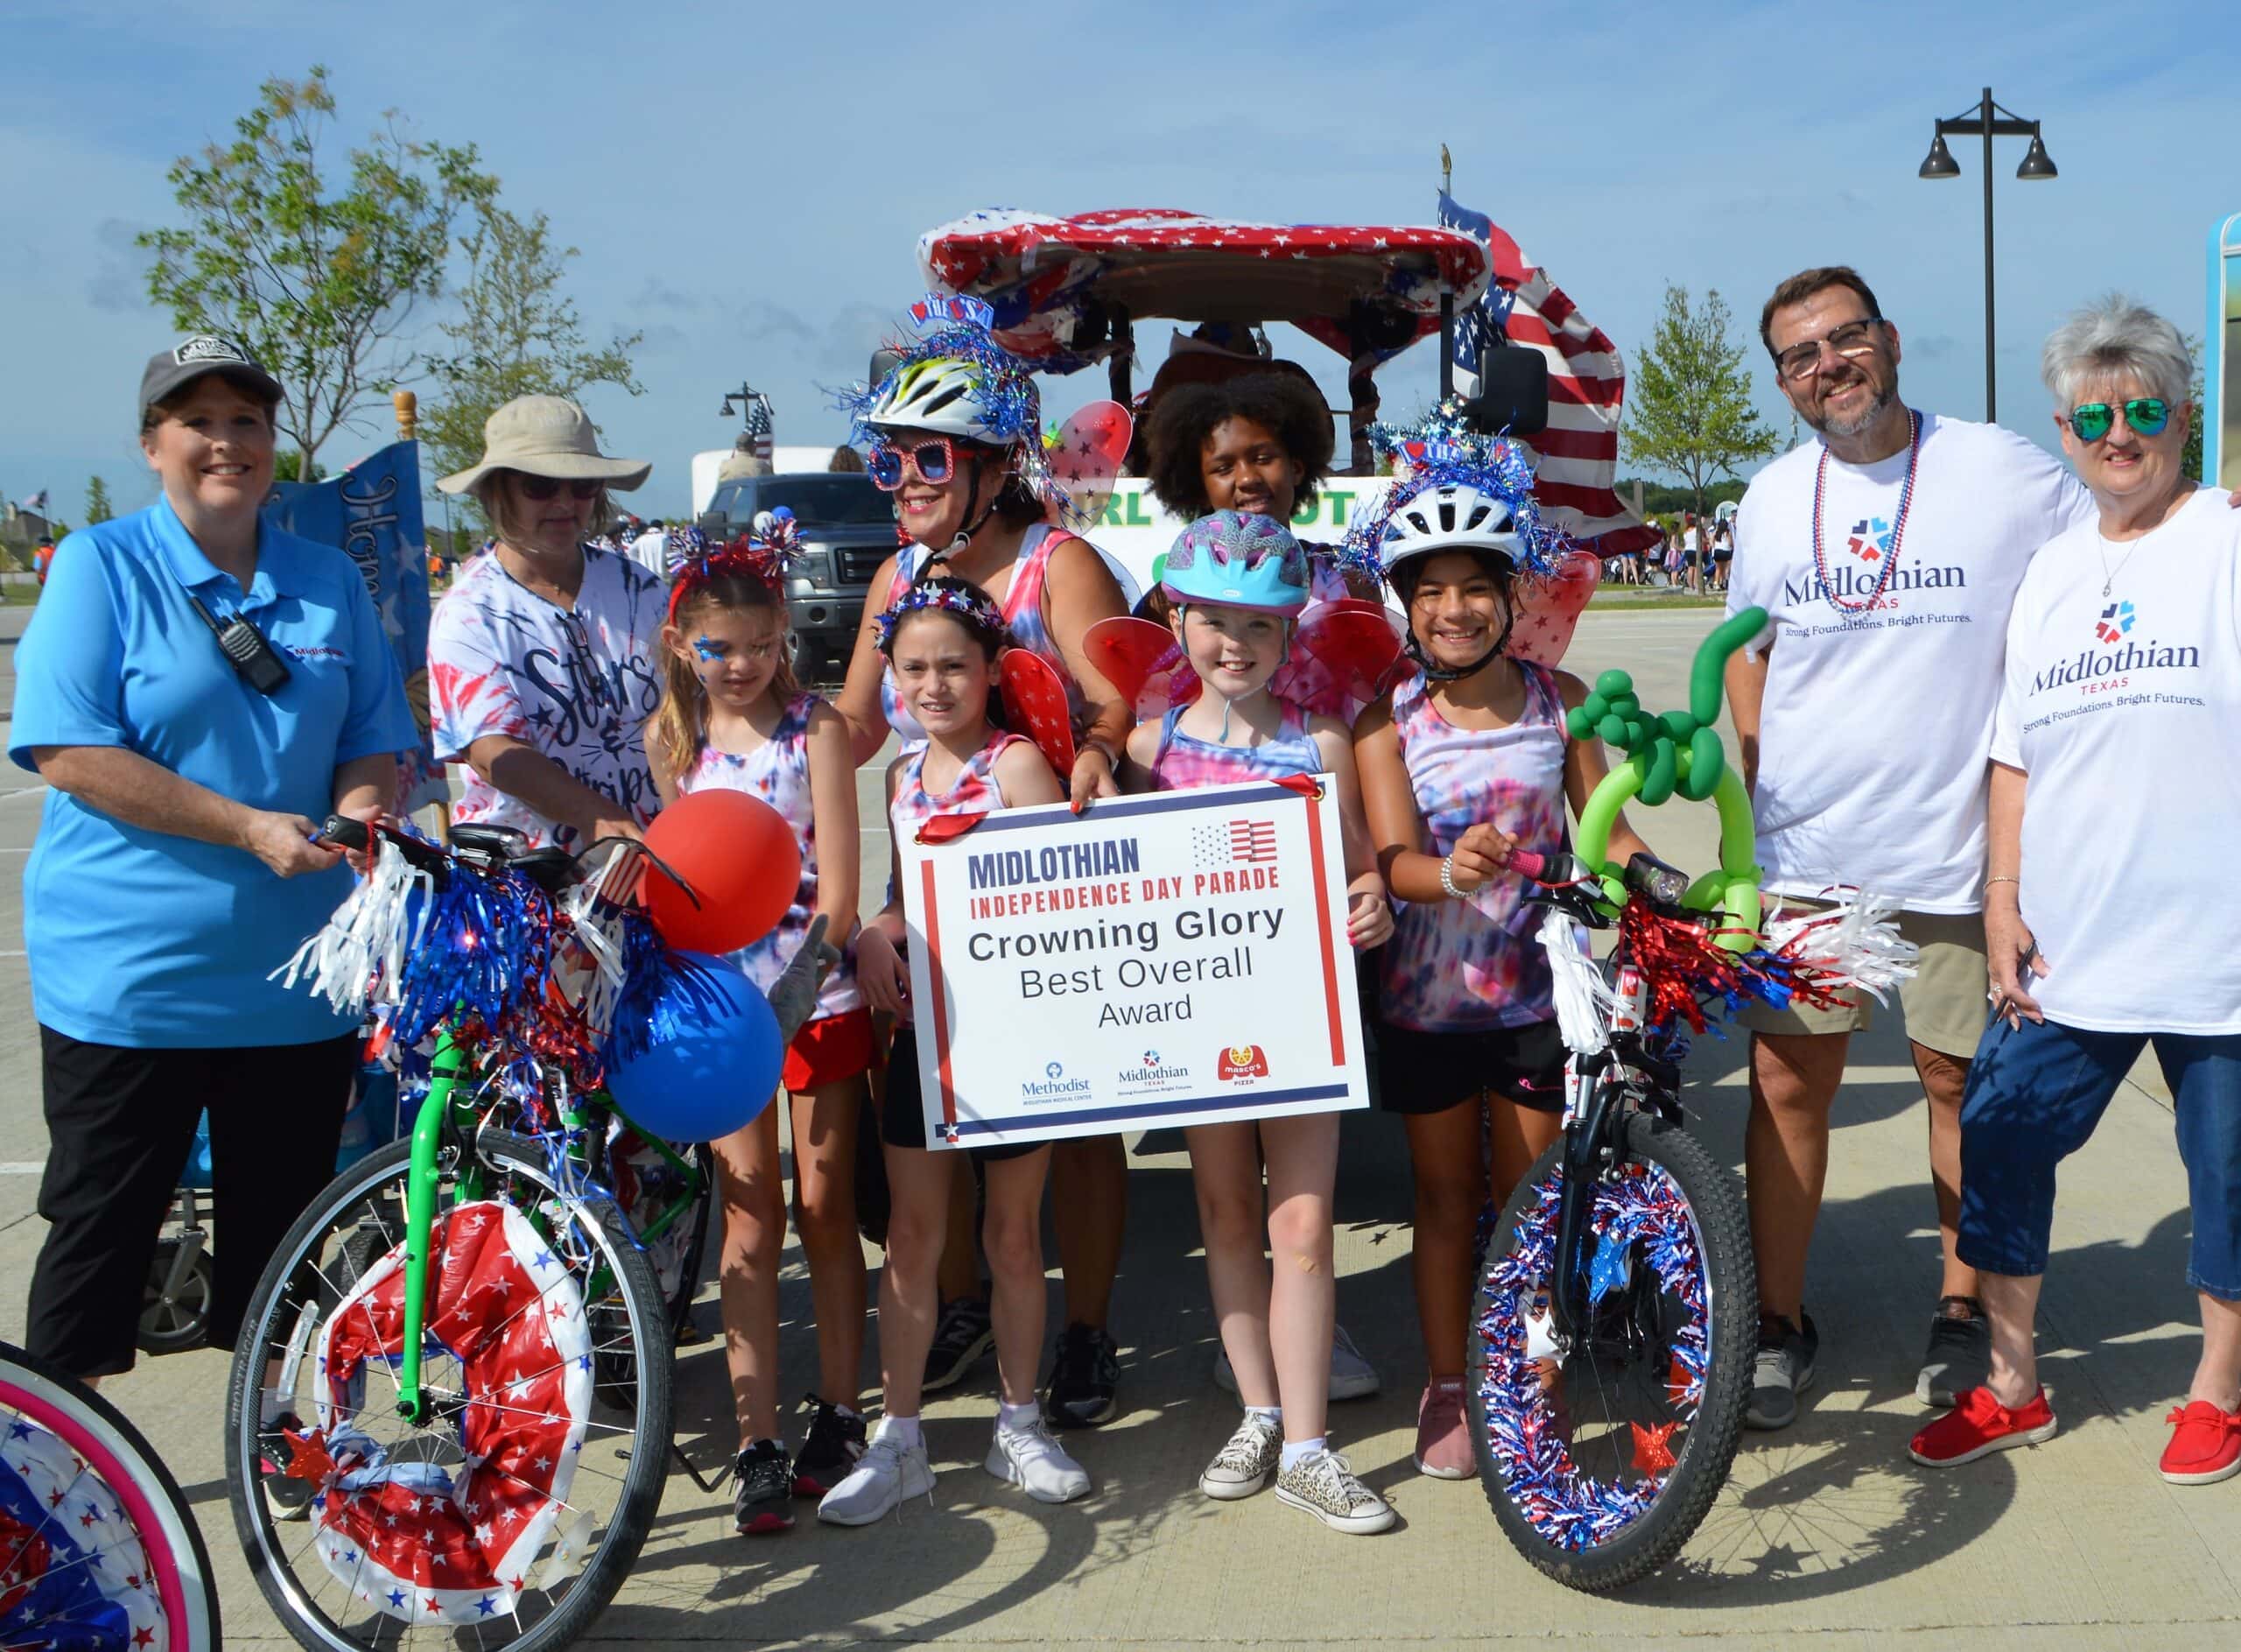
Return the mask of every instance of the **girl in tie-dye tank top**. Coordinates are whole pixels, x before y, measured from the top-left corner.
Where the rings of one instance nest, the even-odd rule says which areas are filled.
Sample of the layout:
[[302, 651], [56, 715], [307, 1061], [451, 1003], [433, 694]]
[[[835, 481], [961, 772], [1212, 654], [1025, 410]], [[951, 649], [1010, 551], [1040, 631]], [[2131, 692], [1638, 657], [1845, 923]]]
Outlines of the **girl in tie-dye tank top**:
[[[1216, 1499], [1247, 1496], [1275, 1473], [1281, 1497], [1344, 1532], [1373, 1532], [1392, 1524], [1392, 1510], [1329, 1449], [1325, 1422], [1335, 1307], [1331, 1260], [1331, 1210], [1338, 1137], [1338, 1114], [1325, 1113], [1186, 1128], [1213, 1307], [1247, 1417], [1201, 1478], [1201, 1489]], [[1169, 621], [1203, 687], [1191, 705], [1141, 726], [1129, 741], [1124, 778], [1134, 790], [1172, 790], [1328, 773], [1338, 798], [1350, 881], [1349, 938], [1357, 947], [1376, 946], [1390, 931], [1390, 917], [1361, 817], [1350, 741], [1336, 719], [1308, 715], [1271, 694], [1268, 684], [1285, 657], [1296, 616], [1307, 602], [1306, 559], [1289, 531], [1276, 518], [1224, 510], [1193, 522], [1167, 556], [1162, 584], [1170, 601]], [[1264, 1253], [1264, 1239], [1276, 1248], [1273, 1276]]]
[[[931, 1492], [932, 1478], [919, 1421], [924, 1375], [938, 1325], [939, 1272], [952, 1175], [961, 1173], [961, 1151], [930, 1149], [908, 965], [905, 912], [899, 895], [868, 924], [859, 946], [860, 978], [869, 1003], [897, 1020], [882, 1114], [892, 1208], [880, 1290], [881, 1367], [889, 1374], [880, 1428], [855, 1471], [823, 1501], [819, 1517], [839, 1525], [870, 1524], [904, 1498]], [[903, 706], [926, 734], [926, 742], [894, 760], [887, 776], [896, 890], [901, 889], [900, 846], [935, 819], [1062, 800], [1060, 784], [1032, 742], [990, 726], [989, 707], [1006, 632], [1001, 612], [978, 586], [938, 575], [917, 580], [882, 624], [880, 640]], [[1042, 1142], [974, 1149], [986, 1170], [983, 1248], [989, 1261], [1001, 1400], [987, 1470], [1046, 1502], [1087, 1495], [1091, 1481], [1042, 1422], [1036, 1387], [1046, 1304], [1039, 1218], [1051, 1148]]]
[[[1580, 807], [1605, 770], [1599, 744], [1570, 740], [1563, 714], [1585, 693], [1577, 678], [1514, 658], [1507, 650], [1519, 565], [1539, 568], [1532, 524], [1519, 523], [1521, 492], [1452, 478], [1411, 496], [1404, 480], [1394, 509], [1376, 525], [1388, 574], [1405, 607], [1417, 673], [1363, 714], [1354, 735], [1369, 823], [1398, 910], [1383, 971], [1379, 1038], [1380, 1107], [1404, 1115], [1416, 1175], [1414, 1272], [1430, 1381], [1420, 1400], [1416, 1463], [1429, 1476], [1461, 1479], [1476, 1471], [1463, 1407], [1465, 1337], [1475, 1223], [1491, 1195], [1497, 1206], [1559, 1131], [1564, 1049], [1557, 1033], [1537, 909], [1522, 904], [1521, 882], [1504, 869], [1513, 850], [1557, 851], [1566, 843], [1565, 803]], [[1622, 861], [1641, 845], [1622, 819], [1612, 832], [1612, 854]]]
[[[790, 1105], [768, 1107], [744, 1128], [712, 1144], [722, 1206], [721, 1299], [740, 1439], [734, 1466], [734, 1515], [741, 1532], [769, 1533], [790, 1524], [792, 1487], [837, 1484], [863, 1448], [865, 1424], [857, 1409], [867, 1288], [853, 1192], [856, 1132], [872, 1051], [870, 1023], [850, 961], [859, 875], [855, 777], [845, 724], [825, 701], [796, 687], [786, 656], [785, 568], [797, 545], [790, 517], [759, 520], [755, 534], [732, 545], [700, 550], [676, 569], [663, 633], [664, 698], [648, 730], [648, 752], [663, 798], [715, 789], [741, 791], [769, 805], [789, 822], [802, 847], [800, 885], [773, 933], [734, 955], [749, 977], [767, 990], [822, 919], [828, 942], [843, 954], [824, 982], [814, 1014], [789, 1046], [780, 1081]], [[803, 1250], [809, 1267], [822, 1367], [806, 1439], [790, 1460], [779, 1421], [778, 1277], [786, 1224], [779, 1137], [781, 1115], [790, 1114]]]

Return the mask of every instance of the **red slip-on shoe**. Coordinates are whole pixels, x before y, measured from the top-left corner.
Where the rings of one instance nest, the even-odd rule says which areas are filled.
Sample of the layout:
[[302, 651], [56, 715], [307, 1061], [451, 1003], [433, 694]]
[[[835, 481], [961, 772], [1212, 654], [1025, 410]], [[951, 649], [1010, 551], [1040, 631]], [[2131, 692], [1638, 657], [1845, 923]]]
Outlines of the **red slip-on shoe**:
[[2203, 1485], [2220, 1481], [2241, 1473], [2241, 1411], [2225, 1412], [2210, 1402], [2196, 1400], [2170, 1412], [2166, 1420], [2174, 1426], [2173, 1437], [2161, 1456], [2159, 1469], [2163, 1480], [2176, 1485]]
[[1953, 1409], [1919, 1431], [1910, 1443], [1909, 1455], [1915, 1462], [1941, 1468], [1971, 1462], [1994, 1451], [2041, 1443], [2053, 1437], [2058, 1426], [2043, 1387], [2023, 1406], [2012, 1409], [2001, 1404], [1988, 1387], [1976, 1387], [1957, 1396]]

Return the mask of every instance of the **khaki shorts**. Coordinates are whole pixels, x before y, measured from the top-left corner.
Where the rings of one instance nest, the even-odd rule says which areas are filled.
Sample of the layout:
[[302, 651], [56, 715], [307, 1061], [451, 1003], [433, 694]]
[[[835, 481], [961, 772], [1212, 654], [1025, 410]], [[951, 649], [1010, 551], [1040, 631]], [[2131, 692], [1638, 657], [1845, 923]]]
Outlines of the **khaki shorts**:
[[[1904, 1026], [1911, 1041], [1964, 1061], [1973, 1057], [1988, 1018], [1988, 968], [1982, 914], [1936, 914], [1907, 911], [1899, 915], [1899, 932], [1920, 948], [1919, 973], [1899, 987], [1897, 994]], [[1863, 1031], [1870, 1026], [1874, 1000], [1855, 988], [1850, 1004], [1778, 1009], [1758, 1001], [1746, 1004], [1736, 1016], [1737, 1023], [1753, 1031], [1782, 1036]]]

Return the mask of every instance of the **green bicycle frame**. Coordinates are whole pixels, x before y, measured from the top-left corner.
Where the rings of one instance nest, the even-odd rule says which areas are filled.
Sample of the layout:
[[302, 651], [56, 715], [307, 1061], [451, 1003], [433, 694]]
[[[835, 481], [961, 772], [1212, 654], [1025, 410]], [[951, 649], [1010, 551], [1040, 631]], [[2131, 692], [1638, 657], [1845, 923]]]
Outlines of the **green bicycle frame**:
[[[481, 1113], [461, 1082], [470, 1071], [469, 1053], [447, 1027], [440, 1030], [432, 1064], [432, 1084], [414, 1121], [406, 1191], [404, 1283], [397, 1410], [407, 1421], [418, 1424], [429, 1421], [421, 1386], [428, 1275], [442, 1145], [447, 1132], [456, 1139], [471, 1139]], [[663, 1234], [699, 1199], [706, 1183], [699, 1170], [658, 1137], [639, 1128], [608, 1097], [607, 1107], [686, 1179], [685, 1190], [636, 1236], [640, 1244]], [[469, 1198], [480, 1196], [481, 1178], [474, 1154], [462, 1155], [459, 1180]], [[587, 1283], [587, 1295], [597, 1297], [612, 1283], [612, 1275], [602, 1266]], [[582, 1115], [572, 1108], [561, 1121], [572, 1130], [584, 1126]]]

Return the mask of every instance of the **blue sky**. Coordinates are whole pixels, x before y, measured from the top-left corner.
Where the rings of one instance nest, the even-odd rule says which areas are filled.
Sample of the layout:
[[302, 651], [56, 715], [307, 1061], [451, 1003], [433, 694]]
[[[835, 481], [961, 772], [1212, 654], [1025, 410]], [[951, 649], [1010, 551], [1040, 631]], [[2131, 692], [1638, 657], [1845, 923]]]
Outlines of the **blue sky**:
[[[1577, 4], [1559, 8], [1298, 4], [975, 5], [501, 3], [344, 6], [312, 0], [212, 0], [193, 8], [130, 0], [10, 0], [4, 35], [13, 72], [0, 130], [12, 255], [0, 263], [10, 362], [0, 398], [0, 492], [18, 498], [45, 485], [75, 520], [89, 474], [104, 475], [123, 509], [153, 497], [132, 433], [138, 370], [172, 330], [144, 301], [133, 232], [176, 219], [163, 174], [172, 158], [228, 131], [264, 78], [327, 62], [340, 106], [335, 154], [394, 106], [425, 137], [479, 145], [516, 210], [548, 212], [558, 238], [580, 248], [572, 289], [592, 329], [643, 328], [642, 397], [596, 391], [587, 399], [614, 450], [655, 461], [644, 514], [682, 509], [689, 454], [730, 440], [717, 403], [744, 375], [775, 398], [781, 441], [831, 441], [842, 429], [818, 387], [851, 378], [919, 285], [912, 249], [921, 229], [979, 206], [1058, 211], [1150, 205], [1271, 221], [1431, 221], [1440, 142], [1455, 152], [1457, 197], [1494, 217], [1631, 355], [1647, 334], [1667, 281], [1722, 291], [1746, 329], [1774, 281], [1812, 263], [1855, 263], [1903, 331], [1907, 399], [1963, 417], [1982, 417], [1981, 150], [1956, 143], [1962, 180], [1917, 181], [1933, 116], [1963, 111], [1987, 81], [2007, 107], [2043, 121], [2059, 180], [2019, 185], [2020, 140], [2002, 140], [1995, 160], [2003, 422], [2047, 439], [2036, 347], [2063, 310], [2114, 285], [2202, 330], [2203, 239], [2212, 218], [2241, 207], [2219, 62], [2232, 40], [2213, 4]], [[1381, 374], [1389, 412], [1428, 397], [1436, 370], [1426, 343]], [[323, 456], [351, 458], [388, 429], [383, 410]], [[1338, 358], [1293, 334], [1301, 358], [1338, 391]], [[1056, 408], [1099, 393], [1092, 373], [1064, 384]], [[1754, 346], [1761, 401], [1788, 428]]]

